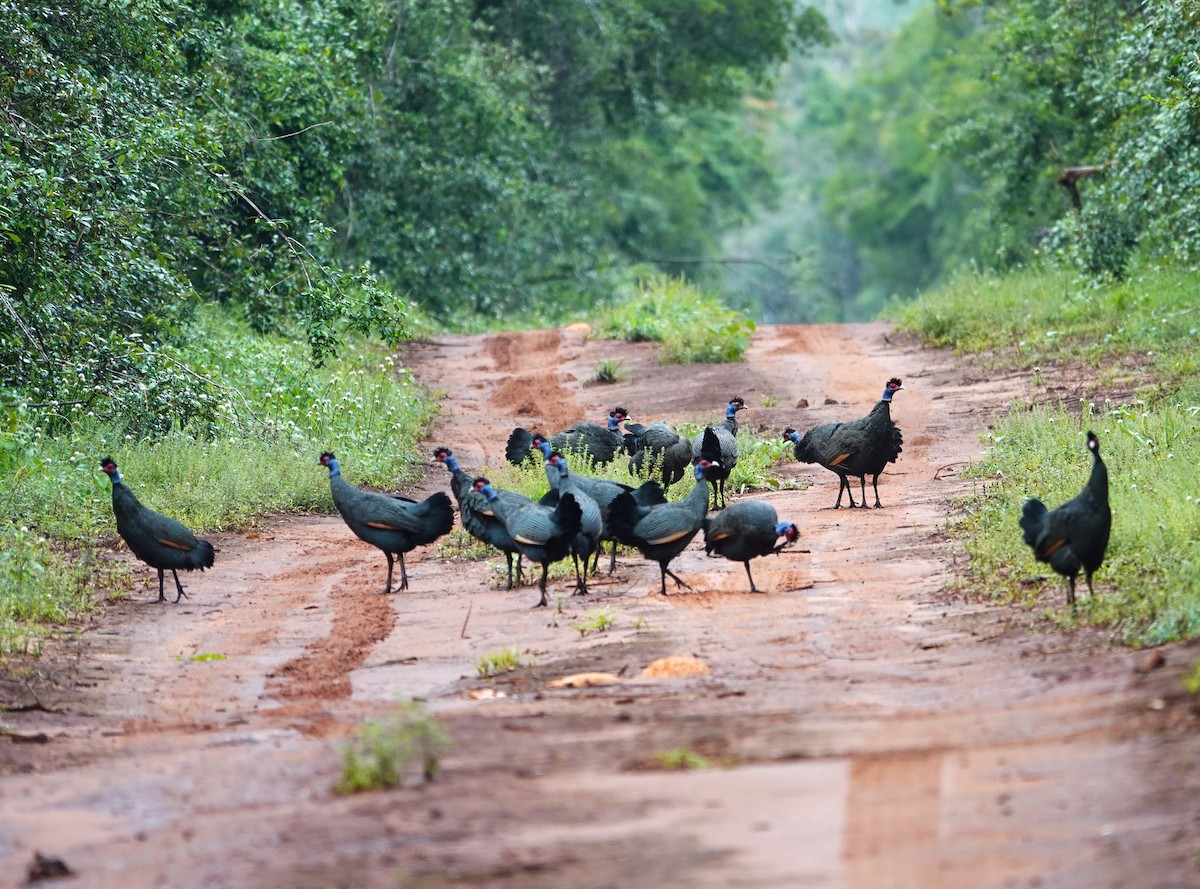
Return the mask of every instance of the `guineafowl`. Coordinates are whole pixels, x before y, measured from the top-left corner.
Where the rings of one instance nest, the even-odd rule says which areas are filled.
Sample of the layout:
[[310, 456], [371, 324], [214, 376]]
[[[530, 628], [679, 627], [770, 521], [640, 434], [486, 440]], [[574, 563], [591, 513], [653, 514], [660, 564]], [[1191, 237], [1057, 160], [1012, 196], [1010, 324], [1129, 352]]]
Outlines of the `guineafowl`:
[[[602, 524], [601, 541], [612, 541], [612, 553], [609, 570], [610, 575], [615, 570], [616, 558], [616, 542], [608, 530], [610, 508], [614, 499], [622, 493], [631, 491], [638, 504], [649, 505], [667, 502], [664, 491], [656, 482], [648, 481], [635, 489], [626, 484], [571, 472], [572, 482], [595, 501], [600, 510]], [[560, 475], [548, 470], [547, 476], [551, 489], [539, 502], [546, 505], [555, 505]], [[533, 446], [544, 454], [547, 460], [554, 452], [549, 442], [539, 435], [533, 437]], [[598, 548], [592, 570], [596, 570], [599, 553]]]
[[[507, 589], [512, 589], [515, 584], [521, 584], [521, 553], [502, 521], [497, 518], [483, 495], [474, 490], [472, 477], [461, 468], [451, 449], [440, 447], [434, 451], [434, 458], [445, 465], [451, 474], [451, 488], [459, 505], [460, 522], [466, 531], [477, 539], [505, 553], [507, 565]], [[503, 498], [529, 499], [511, 492], [501, 491], [499, 495]], [[514, 555], [516, 567], [514, 576]]]
[[[736, 504], [713, 516], [704, 518], [703, 527], [706, 553], [710, 555], [714, 553], [732, 561], [743, 562], [750, 584], [750, 592], [759, 592], [751, 575], [750, 560], [760, 556], [780, 552], [783, 547], [797, 538], [799, 528], [793, 523], [779, 521], [775, 507], [761, 500], [748, 500]], [[775, 545], [778, 537], [783, 537], [785, 542]]]
[[652, 468], [661, 480], [663, 490], [669, 491], [670, 486], [683, 478], [692, 463], [692, 444], [690, 440], [680, 435], [664, 423], [656, 423], [639, 430], [629, 468], [630, 475], [642, 476], [643, 472]]
[[[593, 554], [598, 556], [603, 528], [601, 509], [595, 499], [588, 494], [569, 471], [566, 458], [560, 452], [554, 451], [547, 458], [545, 465], [547, 476], [560, 499], [571, 494], [579, 506], [581, 513], [580, 530], [571, 546], [571, 554], [575, 569], [577, 585], [576, 590], [577, 594], [587, 595], [586, 577]], [[582, 559], [582, 570], [579, 564]]]
[[392, 593], [394, 555], [399, 557], [401, 572], [400, 590], [409, 589], [404, 555], [417, 546], [431, 543], [449, 532], [453, 524], [453, 509], [449, 496], [440, 491], [421, 501], [362, 490], [349, 484], [342, 476], [337, 458], [332, 452], [323, 452], [318, 462], [329, 469], [331, 491], [335, 505], [348, 526], [357, 537], [383, 551], [386, 557], [388, 570], [384, 594]]
[[1024, 505], [1019, 521], [1024, 542], [1031, 547], [1037, 560], [1048, 564], [1068, 581], [1067, 602], [1073, 609], [1076, 605], [1075, 588], [1077, 575], [1083, 570], [1090, 595], [1094, 595], [1092, 580], [1093, 573], [1100, 568], [1104, 560], [1111, 530], [1111, 514], [1108, 495], [1108, 473], [1100, 454], [1098, 437], [1091, 430], [1087, 434], [1087, 446], [1092, 455], [1092, 469], [1087, 483], [1079, 495], [1050, 511], [1038, 498], [1030, 498]]
[[[620, 426], [629, 416], [627, 409], [617, 406], [610, 413], [605, 426], [582, 420], [550, 438], [552, 448], [561, 452], [573, 452], [587, 454], [597, 466], [611, 462], [627, 446]], [[521, 427], [517, 427], [511, 433], [506, 445], [506, 459], [515, 465], [519, 465], [530, 458], [530, 450], [533, 446], [534, 434]]]
[[721, 509], [725, 507], [725, 482], [738, 462], [738, 448], [736, 436], [738, 429], [737, 412], [746, 408], [742, 397], [735, 396], [727, 403], [725, 419], [722, 423], [705, 427], [692, 439], [692, 456], [693, 460], [703, 457], [718, 468], [708, 476], [713, 482], [713, 509]]
[[118, 532], [137, 558], [157, 570], [159, 583], [159, 602], [164, 602], [164, 570], [171, 570], [177, 589], [176, 603], [186, 596], [176, 571], [212, 568], [215, 560], [215, 550], [208, 541], [198, 538], [181, 523], [144, 506], [124, 483], [114, 461], [108, 457], [101, 459], [101, 468], [109, 477], [112, 483], [112, 505]]
[[877, 508], [882, 507], [877, 488], [878, 478], [888, 463], [894, 463], [902, 450], [903, 438], [900, 430], [891, 419], [890, 406], [894, 393], [904, 388], [899, 378], [892, 378], [886, 384], [881, 399], [866, 416], [853, 421], [823, 424], [814, 428], [801, 438], [794, 428], [785, 429], [784, 438], [795, 444], [794, 455], [799, 462], [816, 463], [836, 473], [840, 481], [838, 495], [834, 508], [840, 508], [843, 490], [848, 495], [851, 508], [855, 507], [848, 477], [859, 477], [862, 494], [862, 506], [866, 508], [865, 477], [872, 474]]
[[529, 500], [518, 502], [502, 497], [485, 476], [474, 479], [474, 490], [483, 494], [500, 520], [504, 523], [521, 553], [528, 559], [542, 565], [542, 573], [539, 583], [541, 597], [535, 608], [548, 606], [547, 583], [548, 566], [568, 555], [581, 526], [581, 509], [572, 494], [563, 494], [552, 508]]
[[661, 594], [666, 595], [665, 579], [668, 575], [680, 586], [690, 589], [688, 585], [668, 569], [669, 563], [686, 548], [702, 525], [707, 512], [711, 474], [717, 474], [721, 469], [702, 457], [694, 466], [696, 485], [683, 500], [648, 506], [639, 504], [631, 493], [623, 493], [614, 500], [610, 512], [611, 531], [616, 539], [623, 544], [637, 547], [644, 557], [659, 564], [661, 573]]

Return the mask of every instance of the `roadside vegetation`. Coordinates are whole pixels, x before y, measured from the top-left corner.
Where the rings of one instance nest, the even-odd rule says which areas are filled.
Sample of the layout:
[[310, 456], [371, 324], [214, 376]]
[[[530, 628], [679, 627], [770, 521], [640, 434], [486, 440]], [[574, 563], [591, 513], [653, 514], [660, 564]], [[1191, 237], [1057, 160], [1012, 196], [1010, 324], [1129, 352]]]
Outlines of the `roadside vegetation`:
[[[953, 527], [972, 557], [963, 584], [971, 592], [1017, 601], [1046, 612], [1066, 627], [1082, 621], [1111, 628], [1115, 638], [1140, 646], [1200, 636], [1200, 425], [1200, 302], [1195, 271], [1145, 268], [1118, 283], [1088, 283], [1070, 271], [1029, 269], [1005, 276], [971, 275], [896, 310], [900, 325], [932, 345], [948, 345], [984, 367], [999, 371], [1022, 369], [1028, 372], [1033, 397], [1016, 403], [985, 437], [986, 454], [969, 472], [979, 482], [974, 494], [960, 503]], [[1065, 607], [1064, 580], [1034, 560], [1016, 525], [1024, 499], [1036, 495], [1052, 507], [1078, 494], [1091, 470], [1083, 433], [1095, 430], [1109, 471], [1113, 530], [1105, 564], [1096, 575], [1097, 597], [1080, 596], [1076, 614]]]
[[[202, 312], [191, 328], [193, 336], [170, 353], [197, 376], [204, 407], [152, 437], [128, 424], [140, 412], [99, 414], [82, 404], [60, 406], [51, 426], [20, 403], [4, 406], [0, 434], [0, 471], [7, 481], [0, 507], [0, 654], [36, 651], [41, 637], [97, 604], [96, 591], [115, 596], [131, 592], [133, 575], [129, 568], [117, 572], [101, 555], [105, 547], [118, 542], [112, 517], [110, 484], [99, 470], [100, 457], [113, 456], [129, 486], [146, 505], [168, 513], [200, 533], [245, 526], [270, 512], [332, 510], [327, 473], [316, 464], [321, 450], [334, 449], [353, 482], [397, 489], [416, 478], [417, 440], [436, 414], [433, 402], [396, 363], [391, 351], [361, 340], [349, 340], [338, 356], [314, 368], [302, 340], [258, 334], [218, 309]], [[137, 392], [120, 396], [134, 401]]]

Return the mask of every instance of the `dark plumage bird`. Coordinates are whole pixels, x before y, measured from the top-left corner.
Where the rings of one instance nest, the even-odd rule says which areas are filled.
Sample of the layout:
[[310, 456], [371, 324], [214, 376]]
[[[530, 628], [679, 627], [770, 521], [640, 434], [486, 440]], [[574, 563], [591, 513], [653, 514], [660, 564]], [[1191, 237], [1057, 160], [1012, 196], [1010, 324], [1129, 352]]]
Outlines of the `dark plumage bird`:
[[547, 584], [548, 565], [563, 558], [568, 554], [581, 526], [581, 509], [571, 494], [563, 494], [552, 508], [532, 501], [514, 502], [502, 497], [485, 476], [474, 479], [474, 490], [483, 494], [491, 505], [496, 516], [503, 521], [519, 550], [526, 558], [542, 565], [542, 575], [539, 582], [541, 597], [535, 608], [548, 605]]
[[629, 467], [630, 474], [641, 477], [646, 472], [653, 470], [661, 480], [664, 490], [668, 491], [671, 485], [682, 479], [692, 464], [692, 444], [690, 440], [680, 435], [664, 423], [657, 423], [647, 427], [641, 427], [637, 431]]
[[639, 504], [630, 492], [622, 494], [613, 502], [610, 513], [610, 526], [615, 538], [623, 544], [637, 547], [644, 557], [659, 564], [661, 573], [661, 593], [666, 596], [665, 580], [668, 575], [680, 586], [691, 589], [668, 568], [669, 563], [685, 549], [701, 527], [707, 512], [711, 476], [721, 469], [701, 457], [694, 466], [696, 486], [683, 500], [648, 506]]
[[421, 501], [362, 490], [349, 484], [342, 476], [338, 461], [332, 452], [323, 452], [318, 462], [329, 469], [331, 491], [335, 505], [348, 526], [357, 537], [383, 551], [387, 559], [388, 570], [384, 593], [392, 593], [394, 556], [398, 556], [401, 569], [400, 590], [409, 589], [404, 555], [417, 546], [431, 543], [450, 531], [453, 524], [453, 507], [448, 496], [440, 491]]
[[137, 558], [157, 570], [160, 593], [157, 601], [164, 602], [164, 570], [171, 570], [177, 589], [176, 603], [186, 596], [176, 571], [212, 568], [215, 558], [214, 548], [208, 541], [198, 538], [181, 523], [144, 506], [123, 482], [115, 462], [109, 456], [101, 460], [101, 467], [112, 482], [112, 505], [118, 532]]
[[[631, 492], [638, 504], [649, 505], [668, 502], [662, 488], [655, 482], [649, 481], [636, 488], [626, 484], [576, 473], [571, 473], [572, 482], [599, 506], [602, 525], [601, 541], [610, 541], [613, 545], [609, 573], [615, 571], [616, 553], [616, 542], [609, 530], [609, 514], [612, 502], [622, 493]], [[548, 470], [547, 475], [551, 490], [538, 501], [543, 504], [553, 506], [557, 499], [560, 475]], [[540, 450], [548, 461], [554, 452], [549, 442], [539, 435], [534, 435], [534, 447]], [[598, 564], [599, 548], [596, 553]], [[597, 570], [594, 562], [592, 570]]]
[[[494, 547], [505, 554], [507, 565], [507, 590], [521, 582], [521, 556], [519, 548], [503, 523], [494, 513], [485, 496], [473, 488], [474, 479], [460, 467], [452, 451], [444, 447], [438, 447], [434, 453], [435, 459], [445, 465], [451, 474], [451, 488], [459, 507], [460, 522], [469, 534], [486, 544]], [[511, 498], [516, 502], [529, 500], [521, 495], [506, 491], [499, 491], [500, 498]], [[517, 564], [514, 576], [514, 555]]]
[[[620, 424], [630, 417], [626, 409], [618, 406], [612, 410], [604, 426], [592, 422], [582, 421], [549, 438], [553, 449], [562, 452], [572, 452], [586, 454], [598, 465], [607, 464], [626, 448], [626, 443]], [[533, 446], [534, 434], [521, 427], [517, 427], [511, 433], [506, 445], [506, 456], [509, 462], [518, 465], [530, 458], [530, 450]]]
[[878, 478], [888, 463], [894, 463], [902, 450], [903, 437], [900, 430], [891, 419], [890, 404], [895, 392], [903, 389], [900, 378], [892, 378], [887, 382], [881, 399], [865, 417], [847, 422], [821, 424], [801, 438], [793, 428], [785, 429], [784, 438], [795, 443], [794, 455], [799, 462], [816, 463], [836, 473], [841, 479], [835, 508], [840, 508], [843, 490], [848, 495], [850, 508], [856, 507], [849, 482], [850, 477], [859, 477], [862, 495], [862, 506], [866, 508], [865, 477], [871, 474], [877, 509], [882, 507], [877, 488]]
[[579, 506], [581, 514], [580, 529], [571, 546], [571, 553], [576, 575], [576, 593], [587, 595], [586, 575], [589, 569], [589, 563], [594, 555], [598, 557], [604, 524], [600, 508], [596, 501], [578, 482], [578, 477], [571, 474], [565, 456], [553, 450], [545, 462], [546, 473], [558, 499], [569, 495], [573, 496]]
[[[798, 537], [798, 527], [793, 523], [779, 521], [775, 507], [761, 500], [746, 500], [738, 503], [703, 521], [706, 554], [715, 553], [732, 561], [743, 562], [750, 584], [750, 592], [759, 592], [751, 575], [750, 559], [780, 551]], [[776, 545], [778, 537], [785, 538], [783, 543]]]
[[725, 482], [738, 462], [738, 448], [736, 436], [738, 429], [737, 412], [745, 408], [745, 402], [741, 397], [735, 396], [727, 404], [724, 422], [719, 424], [707, 426], [692, 438], [692, 456], [693, 460], [703, 457], [717, 467], [708, 477], [713, 483], [713, 509], [721, 509], [725, 507]]
[[1074, 609], [1076, 578], [1080, 571], [1084, 572], [1089, 594], [1094, 595], [1092, 576], [1103, 564], [1111, 529], [1111, 513], [1108, 496], [1108, 476], [1106, 467], [1100, 455], [1098, 439], [1090, 430], [1087, 434], [1087, 446], [1092, 455], [1092, 469], [1087, 483], [1078, 495], [1055, 509], [1049, 511], [1041, 500], [1033, 497], [1025, 502], [1019, 522], [1024, 542], [1031, 547], [1037, 560], [1048, 564], [1068, 581], [1067, 601]]

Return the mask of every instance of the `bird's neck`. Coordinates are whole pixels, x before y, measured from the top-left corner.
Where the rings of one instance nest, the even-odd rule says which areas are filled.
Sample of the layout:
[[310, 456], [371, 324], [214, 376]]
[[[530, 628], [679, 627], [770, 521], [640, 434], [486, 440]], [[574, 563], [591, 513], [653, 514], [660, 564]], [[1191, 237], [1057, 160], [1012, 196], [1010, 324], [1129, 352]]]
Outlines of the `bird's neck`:
[[619, 432], [620, 421], [614, 416], [610, 416], [608, 419], [608, 425], [607, 427], [610, 432]]
[[341, 473], [339, 463], [335, 460], [330, 460], [327, 464], [331, 478], [340, 477]]
[[457, 472], [460, 468], [456, 458], [452, 455], [448, 455], [444, 461], [449, 471], [453, 472]]
[[1098, 454], [1094, 454], [1092, 472], [1087, 485], [1093, 496], [1099, 503], [1108, 504], [1108, 476], [1106, 466]]

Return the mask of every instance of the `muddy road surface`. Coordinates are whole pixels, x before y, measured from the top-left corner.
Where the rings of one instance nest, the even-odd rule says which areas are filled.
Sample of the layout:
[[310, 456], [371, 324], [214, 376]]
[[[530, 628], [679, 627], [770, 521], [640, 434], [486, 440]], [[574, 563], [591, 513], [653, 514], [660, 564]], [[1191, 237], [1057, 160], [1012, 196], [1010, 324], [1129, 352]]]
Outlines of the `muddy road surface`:
[[[962, 553], [945, 532], [952, 499], [979, 483], [959, 478], [993, 415], [1026, 394], [1022, 377], [991, 378], [944, 355], [893, 342], [882, 325], [760, 328], [744, 365], [659, 368], [651, 346], [591, 341], [578, 329], [443, 338], [406, 347], [407, 363], [442, 397], [445, 417], [428, 442], [452, 447], [466, 469], [498, 464], [513, 425], [552, 431], [625, 405], [639, 422], [718, 420], [731, 395], [747, 399], [742, 425], [766, 434], [864, 415], [892, 375], [905, 380], [891, 411], [904, 432], [904, 454], [880, 479], [884, 510], [833, 510], [837, 478], [819, 467], [788, 463], [785, 489], [760, 495], [801, 528], [797, 545], [753, 564], [761, 595], [750, 594], [741, 564], [706, 557], [699, 537], [671, 566], [692, 588], [660, 596], [658, 566], [629, 554], [579, 598], [566, 580], [551, 581], [551, 608], [535, 609], [536, 588], [502, 589], [503, 558], [457, 562], [425, 547], [409, 557], [410, 591], [383, 597], [384, 559], [333, 517], [283, 517], [220, 539], [217, 569], [188, 577], [189, 601], [157, 606], [154, 576], [140, 565], [131, 598], [107, 607], [87, 631], [4, 684], [0, 765], [0, 886], [25, 886], [36, 852], [62, 860], [72, 876], [39, 880], [37, 886], [370, 889], [454, 887], [757, 889], [1003, 887], [1192, 887], [1200, 885], [1200, 748], [1193, 706], [1179, 681], [1200, 652], [1188, 645], [1150, 653], [1113, 647], [1100, 632], [1057, 633], [1028, 613], [955, 595], [953, 581]], [[392, 713], [398, 698], [421, 698], [454, 738], [435, 781], [351, 796], [333, 794], [343, 743], [362, 723]], [[477, 677], [478, 659], [514, 647], [526, 665], [491, 681]], [[621, 360], [627, 381], [611, 386], [587, 385], [602, 360]], [[580, 673], [612, 673], [617, 682], [561, 688], [554, 681]], [[705, 669], [643, 675], [661, 657]], [[447, 488], [446, 471], [432, 466], [417, 493]], [[605, 632], [579, 630], [601, 610], [613, 623]], [[1062, 607], [1062, 586], [1046, 584], [1046, 607]], [[343, 471], [354, 482], [354, 454], [343, 454]], [[667, 769], [702, 757], [708, 768]]]

